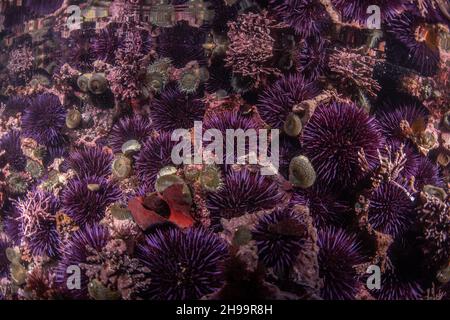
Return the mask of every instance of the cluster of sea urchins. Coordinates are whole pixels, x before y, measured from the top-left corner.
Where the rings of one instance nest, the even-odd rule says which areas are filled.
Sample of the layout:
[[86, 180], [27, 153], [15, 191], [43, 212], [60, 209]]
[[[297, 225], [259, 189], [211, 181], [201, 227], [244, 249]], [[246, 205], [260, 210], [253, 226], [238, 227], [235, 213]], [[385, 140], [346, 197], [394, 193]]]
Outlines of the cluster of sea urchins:
[[[167, 1], [141, 13], [147, 1], [113, 0], [109, 6], [100, 1], [3, 1], [0, 7], [0, 213], [0, 299], [190, 300], [195, 299], [378, 299], [448, 299], [450, 295], [450, 217], [448, 196], [450, 165], [449, 27], [450, 9], [443, 1], [363, 0], [295, 0], [239, 1], [207, 0], [201, 6], [187, 1]], [[69, 6], [79, 6], [84, 18], [79, 21], [66, 15]], [[380, 267], [380, 280], [369, 273]], [[159, 14], [162, 6], [171, 14]]]

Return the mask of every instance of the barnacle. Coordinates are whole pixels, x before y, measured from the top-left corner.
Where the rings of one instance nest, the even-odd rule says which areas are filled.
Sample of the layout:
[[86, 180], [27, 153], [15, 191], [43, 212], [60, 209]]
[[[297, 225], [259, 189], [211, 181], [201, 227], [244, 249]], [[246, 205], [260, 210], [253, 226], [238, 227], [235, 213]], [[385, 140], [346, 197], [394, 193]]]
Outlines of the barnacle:
[[82, 116], [80, 112], [78, 110], [74, 109], [67, 111], [66, 120], [66, 125], [69, 129], [73, 129], [77, 128], [80, 124], [82, 120]]
[[169, 71], [171, 67], [171, 60], [168, 58], [162, 58], [155, 61], [148, 66], [145, 79], [146, 83], [146, 86], [156, 92], [162, 91], [169, 81], [169, 75], [170, 77]]
[[108, 88], [108, 84], [106, 79], [104, 75], [97, 73], [91, 76], [88, 83], [88, 87], [89, 91], [95, 94], [100, 94], [104, 93], [107, 89]]

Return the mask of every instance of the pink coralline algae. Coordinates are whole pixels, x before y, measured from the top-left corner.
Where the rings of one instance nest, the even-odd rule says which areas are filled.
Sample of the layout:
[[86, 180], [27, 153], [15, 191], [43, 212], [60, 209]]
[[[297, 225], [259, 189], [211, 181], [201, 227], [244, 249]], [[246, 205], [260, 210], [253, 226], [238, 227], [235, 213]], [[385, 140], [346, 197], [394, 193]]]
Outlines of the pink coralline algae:
[[358, 88], [366, 91], [367, 94], [374, 97], [381, 88], [378, 82], [373, 77], [374, 68], [378, 60], [368, 55], [364, 56], [355, 50], [344, 48], [340, 50], [336, 49], [329, 57], [329, 65], [330, 71], [336, 75], [341, 86], [345, 87]]
[[315, 300], [450, 300], [450, 217], [449, 208], [450, 174], [450, 8], [447, 0], [117, 0], [106, 1], [50, 0], [0, 0], [0, 300], [242, 300], [246, 299]]
[[18, 73], [27, 71], [31, 69], [34, 58], [30, 49], [30, 48], [26, 47], [22, 47], [22, 48], [15, 49], [15, 50], [11, 52], [7, 68], [12, 72], [14, 73]]
[[231, 67], [234, 73], [244, 77], [249, 77], [255, 80], [257, 86], [266, 76], [279, 74], [279, 70], [275, 67], [272, 67], [270, 63], [274, 55], [274, 49], [275, 39], [272, 35], [273, 30], [280, 27], [279, 23], [268, 16], [267, 11], [260, 14], [250, 13], [239, 16], [236, 22], [230, 22], [228, 26], [229, 28], [228, 35], [230, 42], [225, 59], [227, 66]]
[[128, 100], [137, 99], [141, 93], [141, 88], [139, 83], [142, 72], [140, 61], [141, 56], [136, 56], [132, 57], [120, 52], [116, 56], [116, 66], [112, 67], [107, 77], [111, 87], [112, 92], [114, 93], [118, 100]]

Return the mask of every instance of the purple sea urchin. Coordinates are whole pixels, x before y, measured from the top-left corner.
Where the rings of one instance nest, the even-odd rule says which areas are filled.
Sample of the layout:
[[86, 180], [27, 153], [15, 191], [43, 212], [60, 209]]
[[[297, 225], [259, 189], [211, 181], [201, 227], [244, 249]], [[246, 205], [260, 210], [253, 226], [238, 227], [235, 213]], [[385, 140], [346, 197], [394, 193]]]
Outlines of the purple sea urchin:
[[200, 29], [190, 26], [184, 22], [178, 22], [175, 26], [168, 28], [163, 28], [157, 39], [158, 44], [156, 50], [160, 56], [170, 58], [175, 67], [180, 68], [184, 67], [189, 62], [195, 60], [201, 62], [205, 60], [204, 50], [202, 46], [206, 39], [206, 34]]
[[262, 216], [259, 220], [255, 228], [252, 232], [252, 237], [257, 243], [259, 260], [263, 262], [266, 267], [274, 269], [275, 273], [282, 274], [291, 268], [304, 244], [308, 227], [302, 217], [292, 209], [284, 208], [286, 209], [275, 209], [272, 213]]
[[321, 291], [322, 298], [329, 300], [337, 300], [354, 299], [357, 293], [359, 288], [358, 284], [359, 280], [354, 267], [359, 264], [363, 263], [366, 259], [362, 247], [362, 243], [358, 240], [356, 236], [341, 229], [332, 228], [321, 229], [318, 233], [319, 258], [320, 275], [324, 281], [324, 285]]
[[241, 113], [237, 111], [233, 110], [234, 111], [215, 112], [208, 115], [205, 119], [203, 127], [205, 130], [210, 129], [216, 129], [225, 134], [227, 129], [241, 129], [245, 131], [249, 129], [258, 129], [259, 126], [252, 116], [245, 116]]
[[380, 291], [378, 292], [374, 290], [373, 295], [379, 300], [420, 300], [424, 293], [423, 287], [420, 284], [420, 283], [412, 279], [408, 279], [408, 276], [403, 275], [398, 272], [393, 272], [391, 271], [383, 273], [384, 276], [381, 279]]
[[303, 38], [306, 38], [312, 36], [316, 36], [322, 32], [330, 23], [330, 19], [323, 5], [319, 1], [311, 0], [269, 0], [270, 3], [274, 11], [281, 19], [285, 23], [293, 29], [297, 34]]
[[95, 58], [91, 49], [91, 42], [95, 32], [91, 29], [80, 29], [71, 31], [70, 36], [66, 41], [66, 45], [63, 47], [64, 49], [62, 56], [63, 60], [63, 63], [66, 62], [72, 67], [82, 72], [86, 72], [90, 71], [93, 65]]
[[224, 178], [223, 185], [217, 192], [207, 194], [206, 205], [210, 212], [212, 217], [217, 222], [222, 218], [228, 219], [241, 216], [246, 213], [251, 213], [266, 209], [271, 209], [280, 204], [283, 199], [283, 194], [279, 189], [277, 183], [268, 177], [263, 176], [258, 173], [251, 172], [246, 169], [236, 172], [232, 170], [228, 171]]
[[171, 131], [182, 128], [189, 129], [194, 126], [194, 121], [202, 121], [205, 110], [205, 106], [198, 96], [187, 95], [172, 87], [166, 87], [159, 97], [154, 99], [151, 105], [150, 114], [153, 121], [153, 125], [156, 130], [163, 131]]
[[233, 2], [233, 3], [225, 1], [219, 0], [208, 0], [208, 8], [214, 15], [211, 22], [209, 18], [206, 22], [207, 25], [212, 27], [213, 31], [217, 32], [226, 29], [226, 25], [229, 20], [234, 20], [239, 12], [241, 5], [239, 2]]
[[152, 123], [150, 119], [144, 116], [136, 115], [121, 118], [117, 123], [113, 125], [109, 137], [109, 142], [112, 149], [115, 154], [121, 152], [122, 145], [126, 142], [130, 140], [137, 140], [140, 144], [144, 144], [150, 136], [153, 130]]
[[316, 80], [320, 77], [324, 75], [327, 70], [328, 62], [328, 56], [327, 49], [329, 45], [329, 41], [322, 39], [313, 38], [311, 39], [307, 39], [303, 41], [298, 51], [297, 55], [297, 59], [296, 63], [298, 71], [307, 79], [312, 80]]
[[450, 4], [444, 0], [417, 0], [412, 2], [412, 10], [418, 13], [429, 21], [433, 23], [441, 23], [449, 25], [450, 23]]
[[10, 247], [12, 245], [8, 239], [4, 234], [0, 233], [0, 278], [1, 278], [7, 275], [9, 271], [9, 266], [10, 262], [8, 258], [7, 259], [6, 249]]
[[383, 21], [388, 18], [390, 18], [401, 11], [404, 7], [404, 0], [331, 0], [331, 2], [340, 13], [342, 14], [343, 20], [348, 22], [355, 21], [361, 24], [365, 24], [370, 15], [367, 11], [368, 7], [372, 5], [377, 5], [380, 9], [381, 17]]
[[144, 145], [135, 159], [135, 170], [140, 182], [150, 188], [149, 190], [153, 190], [157, 175], [160, 169], [168, 165], [173, 165], [171, 154], [172, 150], [176, 143], [176, 142], [171, 141], [171, 133], [162, 133], [158, 135], [150, 137]]
[[136, 255], [144, 265], [150, 269], [151, 282], [144, 294], [149, 298], [155, 300], [186, 300], [197, 299], [220, 288], [223, 283], [223, 264], [228, 254], [225, 242], [212, 232], [201, 229], [189, 229], [185, 231], [175, 228], [158, 229], [146, 237], [144, 242], [138, 245]]
[[57, 96], [45, 93], [37, 96], [31, 100], [30, 106], [25, 110], [22, 119], [22, 128], [25, 136], [32, 138], [41, 144], [48, 146], [52, 146], [60, 144], [63, 140], [63, 129], [65, 125], [65, 119], [66, 111], [62, 106]]
[[10, 131], [4, 136], [0, 139], [0, 152], [4, 150], [5, 154], [6, 160], [14, 170], [21, 171], [25, 169], [26, 163], [26, 158], [21, 149], [20, 134], [18, 131]]
[[104, 61], [111, 64], [115, 61], [116, 50], [117, 51], [119, 47], [119, 39], [117, 36], [117, 28], [110, 24], [106, 28], [100, 29], [97, 35], [93, 40], [91, 47], [92, 52], [96, 59]]
[[371, 290], [370, 293], [379, 300], [417, 300], [422, 298], [424, 291], [422, 284], [424, 278], [420, 275], [420, 262], [423, 258], [416, 242], [413, 238], [408, 235], [404, 237], [396, 239], [389, 248], [388, 253], [390, 264], [381, 278], [380, 290]]
[[19, 213], [14, 206], [14, 202], [10, 202], [5, 206], [4, 210], [3, 221], [4, 231], [10, 241], [15, 245], [21, 244], [20, 243], [22, 235], [21, 227], [19, 219]]
[[375, 120], [371, 117], [363, 110], [352, 104], [332, 103], [330, 106], [322, 105], [317, 108], [304, 130], [302, 141], [304, 155], [310, 159], [317, 173], [318, 180], [323, 183], [329, 186], [336, 186], [347, 188], [355, 185], [366, 174], [362, 170], [359, 163], [359, 154], [363, 151], [371, 170], [375, 167], [378, 159], [377, 150], [381, 146], [382, 138]]
[[62, 145], [54, 146], [47, 146], [47, 151], [45, 155], [43, 160], [46, 165], [50, 164], [57, 158], [63, 158], [68, 156], [68, 151], [65, 145], [61, 144]]
[[28, 193], [26, 198], [15, 201], [15, 208], [18, 214], [17, 221], [20, 227], [21, 243], [26, 245], [33, 256], [37, 256], [58, 257], [60, 248], [60, 238], [56, 228], [56, 220], [55, 216], [59, 208], [59, 201], [51, 194], [40, 191], [34, 191]]
[[370, 198], [369, 213], [369, 221], [376, 230], [393, 236], [394, 237], [402, 233], [414, 222], [415, 214], [415, 205], [408, 194], [405, 191], [405, 189], [393, 182], [383, 183], [375, 190]]
[[431, 160], [426, 157], [421, 157], [418, 163], [416, 174], [414, 178], [415, 183], [414, 184], [417, 190], [421, 190], [427, 184], [436, 186], [441, 187], [443, 186], [443, 181], [440, 175], [438, 166], [431, 161]]
[[401, 141], [405, 140], [405, 137], [402, 131], [400, 124], [402, 120], [405, 120], [411, 125], [419, 121], [425, 121], [427, 117], [427, 113], [424, 108], [417, 104], [412, 104], [396, 106], [393, 109], [386, 104], [382, 109], [375, 114], [381, 129], [384, 135], [389, 138], [394, 139]]
[[100, 30], [97, 36], [93, 38], [91, 46], [92, 51], [95, 57], [110, 64], [115, 64], [117, 51], [121, 51], [122, 54], [129, 55], [145, 55], [150, 52], [152, 45], [152, 39], [148, 31], [143, 29], [133, 28], [129, 25], [118, 26], [114, 24], [109, 24], [108, 26]]
[[11, 29], [18, 25], [22, 24], [23, 23], [31, 18], [30, 12], [23, 6], [9, 6], [5, 9], [4, 14], [4, 25], [6, 29]]
[[22, 113], [29, 105], [30, 101], [28, 97], [18, 96], [10, 96], [6, 103], [5, 110], [2, 115], [9, 116], [13, 116], [20, 112]]
[[113, 202], [118, 201], [121, 197], [121, 193], [120, 188], [103, 178], [94, 176], [80, 179], [73, 179], [69, 181], [61, 196], [62, 208], [66, 214], [72, 218], [77, 224], [82, 226], [88, 223], [95, 223], [100, 221], [104, 216], [106, 207]]
[[[245, 115], [240, 112], [236, 110], [227, 110], [219, 113], [219, 111], [209, 113], [205, 120], [203, 124], [203, 130], [215, 129], [220, 131], [224, 137], [226, 135], [226, 131], [230, 129], [231, 130], [236, 130], [241, 129], [244, 131], [251, 129], [257, 130], [262, 126], [250, 115]], [[235, 163], [234, 160], [237, 154], [236, 146], [234, 152], [229, 154], [224, 149], [223, 156], [223, 164], [227, 164], [227, 159], [229, 163]], [[246, 148], [245, 152], [248, 153], [248, 145], [246, 142]], [[227, 144], [232, 142], [227, 141]]]
[[416, 16], [410, 12], [405, 12], [391, 19], [388, 23], [388, 32], [405, 46], [408, 51], [409, 58], [404, 60], [406, 60], [406, 66], [414, 69], [427, 76], [435, 74], [438, 68], [440, 61], [440, 55], [438, 47], [438, 32], [434, 29], [435, 26], [427, 24], [426, 20], [420, 17]]
[[88, 279], [83, 270], [81, 272], [80, 289], [68, 288], [68, 277], [72, 274], [73, 270], [68, 268], [72, 266], [78, 266], [82, 263], [85, 263], [88, 257], [92, 255], [93, 251], [101, 252], [108, 242], [110, 238], [108, 228], [97, 224], [87, 225], [72, 234], [72, 235], [62, 248], [61, 253], [61, 259], [58, 265], [56, 273], [56, 283], [60, 285], [62, 291], [70, 297], [78, 299], [88, 299]]
[[36, 300], [51, 300], [56, 298], [57, 294], [57, 290], [54, 286], [54, 268], [44, 268], [41, 266], [35, 266], [29, 273], [26, 281], [25, 290], [31, 299]]
[[230, 68], [225, 67], [222, 61], [213, 61], [211, 65], [208, 69], [209, 69], [209, 78], [205, 84], [206, 90], [210, 93], [216, 92], [223, 89], [227, 93], [232, 91], [231, 83], [232, 73]]
[[64, 1], [65, 0], [25, 0], [23, 4], [26, 7], [33, 13], [40, 16], [42, 15], [46, 15], [54, 12], [61, 7]]
[[113, 156], [110, 154], [104, 151], [99, 147], [93, 147], [89, 148], [85, 148], [79, 151], [73, 151], [69, 156], [67, 160], [69, 166], [77, 173], [80, 178], [86, 178], [91, 176], [95, 176], [107, 178], [111, 173], [111, 164], [113, 160]]
[[[450, 169], [450, 97], [448, 93], [450, 60], [450, 0], [283, 0], [0, 0], [0, 300], [58, 299], [130, 300], [151, 299], [320, 299], [446, 299], [450, 297], [450, 253], [448, 188]], [[379, 279], [375, 264], [381, 268], [381, 288], [372, 290], [370, 284], [378, 287]], [[77, 4], [84, 19], [78, 20]]]
[[273, 128], [282, 129], [287, 117], [292, 111], [293, 106], [305, 100], [310, 99], [319, 94], [319, 90], [313, 82], [305, 81], [303, 77], [297, 74], [282, 77], [260, 95], [258, 105], [258, 111], [263, 120]]
[[298, 205], [296, 204], [304, 205], [308, 207], [313, 218], [314, 225], [319, 228], [323, 228], [330, 226], [342, 227], [350, 216], [351, 207], [344, 202], [339, 200], [338, 200], [336, 195], [322, 186], [316, 184], [312, 187], [307, 189], [299, 189], [294, 192], [290, 201], [291, 205]]

